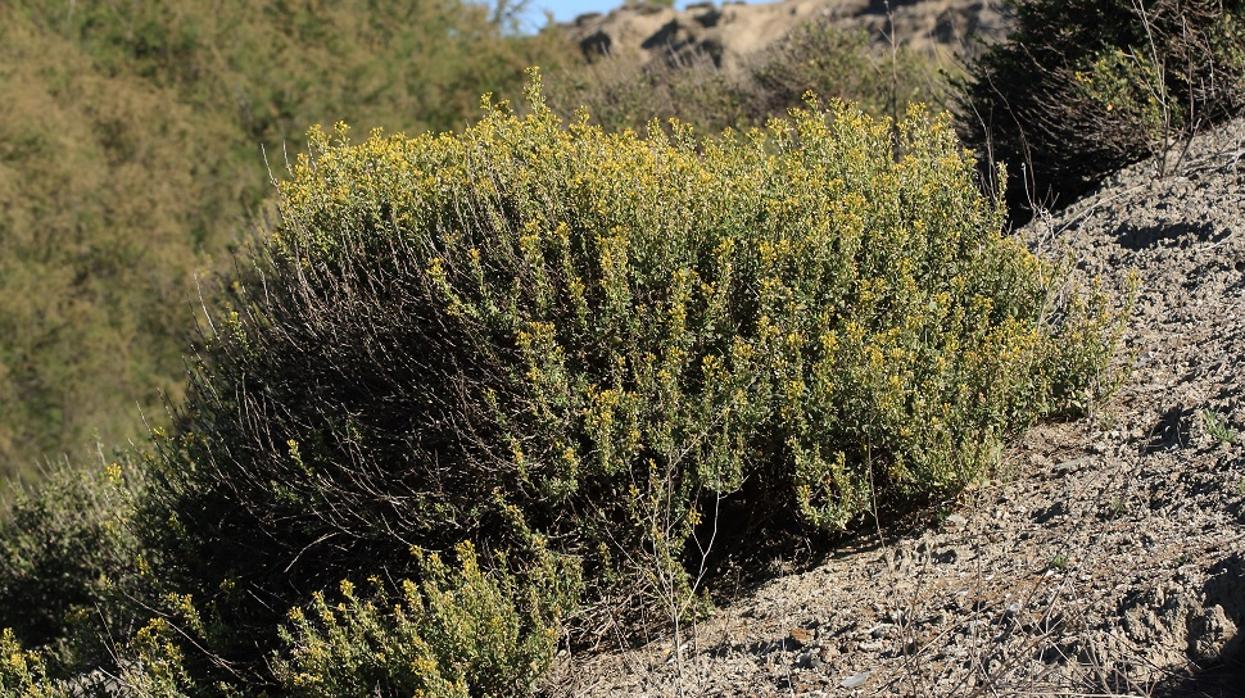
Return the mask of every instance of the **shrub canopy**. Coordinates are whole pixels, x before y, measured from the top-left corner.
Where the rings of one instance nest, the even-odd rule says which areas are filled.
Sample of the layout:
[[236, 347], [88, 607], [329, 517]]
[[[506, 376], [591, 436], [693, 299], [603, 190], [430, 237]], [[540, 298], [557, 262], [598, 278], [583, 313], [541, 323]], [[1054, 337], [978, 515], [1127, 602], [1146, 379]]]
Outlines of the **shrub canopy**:
[[580, 117], [565, 127], [533, 92], [531, 114], [520, 117], [497, 105], [463, 135], [387, 136], [376, 133], [357, 145], [316, 132], [283, 191], [283, 221], [208, 342], [173, 443], [194, 533], [209, 545], [210, 559], [316, 579], [329, 560], [368, 565], [411, 543], [442, 549], [465, 537], [504, 546], [515, 518], [548, 536], [559, 552], [583, 556], [633, 581], [644, 576], [643, 549], [675, 564], [720, 495], [757, 519], [831, 531], [845, 528], [870, 507], [875, 492], [896, 503], [954, 490], [984, 472], [1004, 437], [1040, 415], [1082, 400], [1111, 352], [1103, 297], [1054, 298], [1064, 277], [1000, 231], [1002, 213], [976, 189], [971, 161], [944, 120], [915, 110], [896, 128], [842, 104], [809, 108], [760, 130], [703, 140], [676, 122], [669, 135], [608, 134]]

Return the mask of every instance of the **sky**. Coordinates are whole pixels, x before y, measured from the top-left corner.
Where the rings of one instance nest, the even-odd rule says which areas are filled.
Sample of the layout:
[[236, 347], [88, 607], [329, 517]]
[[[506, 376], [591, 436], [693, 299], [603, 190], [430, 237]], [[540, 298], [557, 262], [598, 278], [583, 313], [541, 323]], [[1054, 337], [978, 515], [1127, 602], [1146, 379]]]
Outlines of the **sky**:
[[[624, 0], [528, 0], [528, 6], [523, 16], [524, 31], [535, 31], [544, 25], [544, 12], [547, 10], [553, 13], [555, 20], [559, 22], [567, 22], [582, 14], [590, 12], [606, 12], [623, 4]], [[692, 0], [678, 0], [675, 5], [682, 7]]]
[[576, 16], [590, 12], [607, 12], [611, 9], [622, 4], [620, 0], [529, 0], [525, 16], [538, 24], [543, 23], [543, 15], [546, 10], [551, 11], [557, 21], [562, 22], [573, 20]]

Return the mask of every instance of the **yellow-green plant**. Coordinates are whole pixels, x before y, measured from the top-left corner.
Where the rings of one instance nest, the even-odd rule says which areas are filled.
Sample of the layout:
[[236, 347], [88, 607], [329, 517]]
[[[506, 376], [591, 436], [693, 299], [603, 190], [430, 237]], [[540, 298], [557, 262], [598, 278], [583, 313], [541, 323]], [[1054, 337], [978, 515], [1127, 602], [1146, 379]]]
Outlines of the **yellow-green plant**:
[[0, 631], [0, 692], [7, 696], [19, 696], [23, 698], [54, 698], [67, 694], [56, 692], [48, 680], [44, 659], [37, 653], [24, 648], [11, 629], [5, 628]]
[[974, 164], [943, 118], [915, 108], [897, 125], [837, 102], [810, 106], [765, 128], [704, 140], [680, 123], [648, 136], [604, 132], [583, 113], [567, 125], [549, 110], [534, 86], [526, 116], [492, 104], [481, 121], [459, 135], [372, 136], [351, 145], [344, 125], [332, 137], [317, 131], [281, 191], [282, 221], [212, 325], [187, 403], [164, 455], [189, 537], [178, 545], [249, 584], [325, 588], [332, 570], [403, 559], [406, 542], [443, 550], [464, 539], [505, 551], [516, 539], [514, 520], [548, 537], [554, 551], [583, 557], [589, 594], [632, 600], [654, 598], [652, 567], [695, 564], [688, 552], [711, 539], [722, 503], [745, 525], [831, 533], [852, 525], [873, 508], [950, 492], [988, 471], [1004, 440], [1040, 416], [1084, 400], [1112, 355], [1119, 318], [1102, 294], [1089, 288], [1062, 295], [1066, 274], [1000, 233], [1003, 214], [974, 184]]
[[307, 608], [293, 608], [281, 635], [288, 648], [275, 665], [276, 677], [290, 695], [333, 697], [391, 695], [465, 698], [471, 695], [528, 695], [552, 659], [563, 615], [576, 605], [580, 591], [578, 573], [573, 563], [544, 553], [538, 565], [521, 578], [502, 570], [491, 574], [481, 569], [473, 546], [465, 542], [456, 548], [457, 565], [449, 566], [436, 554], [418, 554], [422, 581], [405, 580], [395, 596], [380, 577], [370, 578], [371, 594], [361, 597], [351, 581], [340, 582], [340, 601], [333, 605], [318, 591]]

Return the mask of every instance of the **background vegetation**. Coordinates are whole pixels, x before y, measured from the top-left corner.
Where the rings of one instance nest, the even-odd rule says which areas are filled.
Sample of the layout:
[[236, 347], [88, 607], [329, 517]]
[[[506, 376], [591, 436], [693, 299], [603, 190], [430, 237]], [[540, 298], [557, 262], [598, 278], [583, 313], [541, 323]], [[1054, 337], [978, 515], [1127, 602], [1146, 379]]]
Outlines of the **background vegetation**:
[[554, 72], [550, 84], [550, 104], [566, 117], [585, 105], [600, 124], [613, 130], [644, 125], [654, 119], [661, 121], [673, 117], [707, 131], [763, 125], [771, 116], [783, 116], [788, 109], [800, 106], [806, 93], [852, 101], [874, 116], [902, 117], [910, 103], [926, 103], [941, 108], [951, 104], [951, 80], [963, 69], [952, 54], [883, 44], [864, 31], [843, 30], [823, 18], [797, 27], [790, 35], [748, 57], [740, 68], [729, 71], [719, 68], [709, 54], [689, 53], [654, 59], [645, 65], [601, 58], [587, 65]]
[[41, 458], [82, 453], [96, 438], [110, 445], [141, 434], [140, 411], [157, 424], [165, 419], [159, 395], [179, 396], [185, 375], [181, 352], [197, 300], [196, 278], [228, 267], [228, 249], [252, 224], [272, 190], [263, 152], [276, 176], [284, 172], [286, 152], [298, 152], [308, 125], [345, 118], [395, 130], [458, 129], [477, 113], [480, 93], [511, 91], [529, 64], [555, 65], [572, 54], [554, 36], [516, 36], [507, 11], [450, 0], [419, 2], [345, 0], [325, 3], [180, 0], [169, 2], [18, 0], [0, 5], [0, 371], [0, 481], [29, 468]]
[[1240, 113], [1245, 103], [1245, 4], [1239, 0], [1019, 0], [1010, 4], [1015, 23], [1007, 40], [990, 48], [974, 65], [962, 87], [961, 131], [968, 143], [977, 148], [990, 182], [1000, 179], [995, 164], [1006, 163], [1009, 202], [1014, 218], [1025, 221], [1036, 207], [1058, 207], [1070, 203], [1112, 171], [1152, 155], [1159, 156], [1159, 173], [1182, 154], [1183, 144], [1191, 134]]

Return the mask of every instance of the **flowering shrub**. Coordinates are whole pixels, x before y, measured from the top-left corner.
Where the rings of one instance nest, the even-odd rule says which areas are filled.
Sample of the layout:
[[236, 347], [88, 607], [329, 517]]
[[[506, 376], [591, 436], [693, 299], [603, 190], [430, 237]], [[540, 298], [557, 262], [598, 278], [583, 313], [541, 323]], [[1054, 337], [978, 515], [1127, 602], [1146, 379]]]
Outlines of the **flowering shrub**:
[[335, 697], [384, 695], [425, 696], [518, 695], [528, 694], [552, 659], [562, 615], [575, 605], [579, 593], [578, 578], [572, 566], [545, 553], [541, 565], [521, 581], [509, 573], [490, 575], [481, 570], [473, 547], [468, 542], [457, 547], [458, 566], [450, 567], [435, 554], [419, 556], [422, 582], [405, 581], [395, 599], [378, 576], [368, 582], [374, 588], [369, 598], [360, 597], [351, 581], [339, 584], [341, 602], [330, 606], [323, 593], [316, 593], [308, 609], [294, 608], [281, 634], [290, 650], [276, 665], [276, 675], [290, 695]]
[[45, 662], [39, 654], [26, 649], [19, 643], [12, 629], [5, 628], [0, 631], [0, 692], [5, 695], [22, 696], [29, 698], [52, 698], [56, 696], [47, 680]]
[[722, 500], [756, 524], [834, 533], [849, 526], [872, 508], [953, 491], [989, 469], [1004, 439], [1041, 415], [1070, 408], [1092, 394], [1114, 346], [1119, 319], [1096, 291], [1056, 296], [1065, 276], [1000, 231], [1003, 213], [974, 186], [973, 163], [943, 119], [914, 108], [897, 127], [839, 103], [810, 106], [766, 128], [702, 141], [676, 122], [667, 135], [608, 134], [581, 117], [563, 125], [533, 88], [526, 117], [489, 104], [481, 121], [460, 135], [372, 136], [353, 146], [343, 126], [333, 138], [317, 132], [282, 190], [282, 222], [214, 324], [168, 456], [179, 478], [181, 516], [202, 557], [224, 563], [246, 583], [327, 588], [335, 571], [403, 559], [407, 543], [445, 550], [464, 538], [498, 551], [512, 544], [517, 526], [545, 534], [556, 551], [582, 557], [591, 594], [622, 588], [633, 602], [656, 593], [653, 570], [681, 571], [695, 542], [705, 542]]
[[[21, 620], [0, 680], [23, 688], [112, 680], [143, 695], [250, 694], [275, 688], [302, 695], [512, 694], [531, 690], [549, 661], [563, 622], [585, 631], [604, 616], [635, 622], [690, 615], [718, 547], [746, 560], [758, 542], [725, 531], [766, 529], [805, 535], [831, 535], [886, 507], [953, 491], [989, 470], [1004, 440], [1043, 414], [1079, 409], [1099, 394], [1122, 320], [1109, 296], [1071, 284], [1064, 272], [1000, 233], [1003, 212], [974, 185], [974, 165], [943, 118], [914, 109], [897, 125], [840, 103], [814, 104], [758, 129], [703, 140], [678, 121], [647, 136], [603, 131], [583, 114], [567, 125], [546, 107], [534, 83], [526, 116], [487, 102], [482, 120], [459, 135], [371, 136], [357, 144], [316, 131], [280, 192], [282, 219], [232, 283], [228, 302], [206, 319], [188, 394], [171, 431], [153, 430], [152, 453], [76, 482], [68, 473], [17, 504], [0, 540], [15, 565], [0, 571], [0, 591], [9, 606], [48, 602], [39, 613], [3, 615]], [[369, 578], [364, 595], [341, 579]]]

